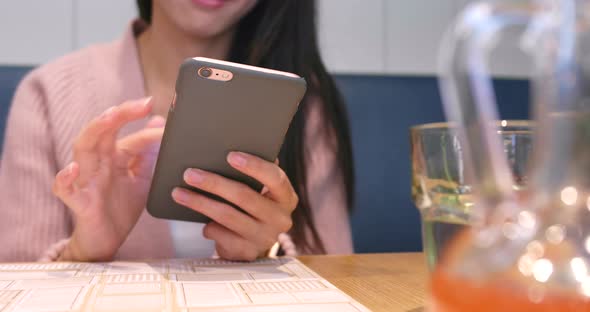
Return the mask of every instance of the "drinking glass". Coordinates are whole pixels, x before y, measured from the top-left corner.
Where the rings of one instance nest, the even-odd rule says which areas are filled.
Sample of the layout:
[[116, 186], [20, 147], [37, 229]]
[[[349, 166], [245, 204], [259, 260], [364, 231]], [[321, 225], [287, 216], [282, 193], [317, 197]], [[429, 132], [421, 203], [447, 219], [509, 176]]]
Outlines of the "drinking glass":
[[[421, 215], [423, 248], [429, 268], [433, 269], [446, 246], [457, 233], [475, 223], [483, 220], [484, 216], [474, 208], [474, 200], [472, 192], [472, 186], [465, 173], [465, 158], [458, 135], [454, 128], [447, 123], [432, 123], [415, 126], [410, 129], [411, 141], [412, 181], [412, 198]], [[497, 133], [501, 138], [505, 153], [511, 168], [514, 182], [513, 189], [517, 192], [524, 190], [526, 186], [526, 169], [532, 145], [531, 126], [529, 121], [504, 121], [498, 123]]]

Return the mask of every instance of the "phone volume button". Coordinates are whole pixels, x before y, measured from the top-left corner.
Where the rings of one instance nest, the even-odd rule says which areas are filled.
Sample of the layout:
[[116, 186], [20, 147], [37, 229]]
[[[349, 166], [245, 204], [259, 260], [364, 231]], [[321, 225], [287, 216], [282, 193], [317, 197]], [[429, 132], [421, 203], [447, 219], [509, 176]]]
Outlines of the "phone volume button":
[[176, 91], [173, 96], [173, 97], [170, 107], [170, 111], [174, 111], [175, 110], [176, 102], [176, 100], [177, 96]]

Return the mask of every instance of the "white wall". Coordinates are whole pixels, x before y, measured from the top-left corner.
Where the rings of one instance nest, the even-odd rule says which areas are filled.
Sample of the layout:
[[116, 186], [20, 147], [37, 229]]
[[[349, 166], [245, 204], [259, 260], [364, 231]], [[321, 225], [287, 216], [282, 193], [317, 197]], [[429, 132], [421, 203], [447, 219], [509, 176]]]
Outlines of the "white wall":
[[[433, 75], [436, 71], [437, 54], [442, 35], [463, 8], [475, 0], [319, 0], [319, 22], [322, 53], [329, 68], [334, 72], [349, 73], [419, 75]], [[516, 46], [518, 39], [514, 35], [500, 43], [499, 47], [492, 55], [491, 69], [494, 75], [505, 77], [526, 77], [530, 72], [528, 60]], [[519, 3], [525, 0], [510, 0]]]
[[96, 42], [110, 41], [120, 36], [125, 27], [133, 18], [137, 16], [135, 1], [131, 0], [71, 0], [75, 9], [75, 13], [74, 18], [77, 29], [74, 39], [74, 46], [79, 47], [83, 47]]
[[341, 72], [357, 72], [384, 73], [386, 61], [386, 46], [384, 25], [386, 16], [384, 12], [386, 2], [379, 0], [318, 0], [318, 22], [320, 46], [323, 57], [329, 69]]
[[35, 64], [47, 61], [73, 49], [72, 39], [74, 26], [72, 18], [73, 14], [72, 0], [54, 0], [50, 1], [28, 0], [20, 0], [16, 1], [0, 1], [0, 64]]
[[92, 43], [111, 40], [120, 36], [128, 22], [137, 14], [134, 0], [47, 0], [6, 0], [0, 2], [0, 65], [27, 65], [44, 63], [71, 51], [78, 49]]
[[455, 11], [452, 1], [414, 0], [384, 0], [386, 16], [384, 26], [386, 37], [385, 36], [386, 62], [385, 67], [388, 72], [419, 74], [431, 74], [436, 66], [436, 52], [441, 38], [445, 29], [453, 19]]
[[[436, 57], [441, 35], [460, 9], [473, 0], [318, 0], [318, 20], [321, 51], [330, 71], [340, 73], [422, 75], [433, 75], [436, 71]], [[118, 37], [132, 18], [137, 15], [134, 0], [53, 0], [49, 1], [31, 0], [0, 1], [0, 65], [35, 64], [46, 62], [68, 52], [96, 42], [111, 40]], [[503, 47], [494, 54], [493, 66], [495, 74], [502, 76], [525, 76], [528, 72], [528, 62], [516, 49]]]

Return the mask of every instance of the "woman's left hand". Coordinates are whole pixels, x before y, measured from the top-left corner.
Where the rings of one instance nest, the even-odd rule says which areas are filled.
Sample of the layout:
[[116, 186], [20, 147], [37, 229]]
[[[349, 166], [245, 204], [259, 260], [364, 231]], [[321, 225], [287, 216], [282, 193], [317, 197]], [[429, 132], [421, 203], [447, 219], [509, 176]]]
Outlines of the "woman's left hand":
[[205, 237], [216, 241], [216, 250], [220, 257], [230, 260], [242, 260], [251, 261], [261, 256], [273, 246], [277, 240], [280, 233], [286, 233], [292, 226], [291, 215], [298, 203], [298, 197], [284, 171], [276, 164], [251, 155], [239, 152], [231, 152], [227, 158], [229, 164], [236, 169], [262, 183], [265, 187], [262, 193], [258, 193], [246, 185], [210, 172], [197, 169], [186, 169], [184, 179], [187, 184], [220, 197], [234, 204], [244, 210], [247, 214], [227, 204], [215, 200], [195, 192], [181, 188], [174, 189], [172, 196], [176, 202], [205, 215], [213, 220], [205, 226], [203, 233]]

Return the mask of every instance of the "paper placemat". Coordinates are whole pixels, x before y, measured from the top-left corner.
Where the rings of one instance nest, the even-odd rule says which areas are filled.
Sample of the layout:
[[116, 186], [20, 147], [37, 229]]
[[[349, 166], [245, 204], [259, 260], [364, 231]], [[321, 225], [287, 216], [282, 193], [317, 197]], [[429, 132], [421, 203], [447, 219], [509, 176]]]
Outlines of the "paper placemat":
[[193, 311], [236, 312], [290, 312], [294, 311], [317, 312], [361, 312], [370, 311], [294, 258], [263, 259], [253, 262], [235, 262], [213, 259], [189, 259], [146, 262], [72, 263], [65, 262], [0, 264], [0, 312], [77, 311], [174, 311], [189, 312]]

